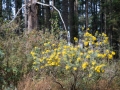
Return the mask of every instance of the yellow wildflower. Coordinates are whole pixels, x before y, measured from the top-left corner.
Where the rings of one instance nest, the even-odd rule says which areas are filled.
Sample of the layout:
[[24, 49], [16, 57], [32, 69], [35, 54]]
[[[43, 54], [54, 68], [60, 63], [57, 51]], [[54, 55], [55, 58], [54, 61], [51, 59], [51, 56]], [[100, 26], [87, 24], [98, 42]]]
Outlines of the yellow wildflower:
[[55, 62], [52, 62], [51, 65], [54, 66], [55, 64]]
[[106, 56], [105, 52], [103, 55], [103, 58], [107, 57]]
[[65, 68], [66, 70], [70, 69], [70, 66], [66, 65]]
[[100, 68], [100, 66], [96, 66], [95, 69], [96, 72], [99, 73], [100, 73], [101, 66]]
[[73, 71], [74, 69], [76, 72], [77, 68], [78, 67], [73, 67]]
[[44, 43], [44, 46], [47, 46], [47, 43]]
[[84, 62], [82, 65], [82, 68], [83, 70], [87, 68], [88, 64], [88, 62]]
[[83, 54], [81, 51], [80, 55], [82, 56]]
[[89, 59], [90, 57], [90, 55], [87, 55], [86, 58]]
[[99, 45], [97, 41], [95, 44], [97, 47]]
[[89, 43], [87, 41], [83, 43], [85, 44], [83, 45], [88, 46]]
[[44, 60], [40, 58], [39, 61], [42, 62]]
[[35, 52], [31, 51], [31, 55], [34, 56], [35, 54]]
[[97, 54], [97, 57], [100, 58], [101, 56], [101, 54]]
[[37, 62], [33, 62], [34, 66], [36, 63]]
[[93, 50], [91, 50], [87, 52], [89, 53], [87, 54], [92, 54], [93, 52]]
[[55, 45], [56, 44], [52, 44], [53, 48]]
[[84, 35], [85, 37], [90, 35], [89, 34], [87, 31]]
[[106, 37], [107, 35], [104, 33], [102, 33], [102, 36]]
[[46, 50], [45, 54], [46, 53], [49, 53], [50, 51], [51, 50]]
[[41, 69], [45, 67], [44, 66], [40, 66]]
[[92, 62], [93, 67], [96, 63], [96, 61], [92, 61]]
[[38, 47], [35, 47], [36, 50]]
[[115, 55], [115, 52], [114, 51], [110, 52], [113, 54], [111, 55]]
[[108, 54], [108, 59], [112, 59], [113, 57], [113, 55], [112, 54]]
[[106, 50], [106, 53], [109, 53], [109, 50]]
[[81, 59], [79, 56], [77, 59], [77, 61], [78, 63]]
[[103, 43], [106, 44], [109, 42], [107, 40], [103, 40]]
[[77, 42], [78, 42], [78, 38], [74, 37], [74, 41]]
[[95, 35], [94, 37], [93, 35], [92, 40], [95, 41], [96, 39]]
[[38, 71], [38, 68], [34, 69], [37, 71]]
[[102, 65], [99, 65], [95, 67], [95, 71], [98, 73], [102, 72], [103, 74], [104, 70], [102, 69], [100, 69], [106, 65], [104, 64], [100, 64]]

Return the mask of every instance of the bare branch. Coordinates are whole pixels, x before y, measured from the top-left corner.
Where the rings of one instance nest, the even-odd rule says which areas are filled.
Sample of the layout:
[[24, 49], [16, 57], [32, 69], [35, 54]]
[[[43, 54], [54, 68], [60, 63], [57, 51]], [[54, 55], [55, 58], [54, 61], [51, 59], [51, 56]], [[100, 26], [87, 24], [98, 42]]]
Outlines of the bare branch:
[[15, 16], [8, 24], [11, 24], [15, 19], [19, 13], [22, 9], [23, 8], [28, 5], [23, 5], [18, 11]]
[[47, 4], [44, 4], [40, 2], [38, 2], [36, 3], [44, 6], [49, 6], [50, 7], [51, 6], [52, 7], [58, 12], [63, 24], [66, 31], [67, 31], [66, 26], [62, 17], [61, 13], [60, 12], [55, 6]]

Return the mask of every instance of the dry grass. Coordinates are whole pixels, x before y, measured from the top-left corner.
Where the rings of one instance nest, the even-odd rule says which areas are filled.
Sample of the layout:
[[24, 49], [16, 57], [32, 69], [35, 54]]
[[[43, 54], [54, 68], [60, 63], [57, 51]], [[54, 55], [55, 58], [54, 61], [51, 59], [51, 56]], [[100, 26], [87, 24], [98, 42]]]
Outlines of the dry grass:
[[40, 80], [34, 80], [28, 75], [29, 76], [25, 76], [18, 84], [17, 89], [20, 90], [64, 90], [59, 86], [61, 85], [59, 85], [53, 81], [51, 77], [47, 77]]
[[[41, 79], [32, 79], [32, 77], [28, 75], [29, 76], [24, 76], [24, 78], [20, 81], [19, 82], [17, 88], [17, 90], [72, 90], [67, 88], [69, 87], [63, 88], [65, 89], [61, 88], [61, 86], [59, 84], [53, 81], [53, 80], [54, 79], [49, 76], [44, 77], [42, 78], [41, 76]], [[112, 84], [108, 85], [108, 80], [100, 80], [91, 86], [90, 87], [88, 90], [120, 90], [119, 86], [115, 84], [115, 82], [114, 81], [110, 83]], [[64, 81], [59, 82], [63, 84], [64, 84], [65, 87], [65, 84]], [[81, 89], [80, 89], [78, 90], [83, 90]], [[66, 85], [67, 87], [67, 84]]]

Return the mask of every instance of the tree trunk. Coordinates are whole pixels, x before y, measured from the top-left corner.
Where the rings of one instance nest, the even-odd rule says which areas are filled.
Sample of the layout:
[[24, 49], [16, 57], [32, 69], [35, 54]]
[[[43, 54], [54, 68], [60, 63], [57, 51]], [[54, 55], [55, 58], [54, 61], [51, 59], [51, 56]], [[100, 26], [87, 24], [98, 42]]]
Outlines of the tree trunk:
[[0, 0], [0, 20], [2, 17], [2, 0]]
[[[104, 9], [104, 31], [106, 34], [106, 28], [107, 30], [106, 23], [107, 19], [106, 16], [106, 6]], [[105, 3], [107, 3], [106, 0], [105, 1]]]
[[28, 9], [28, 32], [29, 32], [34, 29], [37, 29], [38, 25], [38, 20], [37, 22], [38, 18], [37, 14], [38, 12], [38, 8], [36, 4], [37, 0], [29, 0], [30, 5]]
[[[27, 12], [27, 7], [25, 5], [25, 29], [27, 29], [27, 15], [28, 17]], [[28, 0], [25, 0], [25, 4], [28, 4]]]
[[75, 0], [74, 6], [75, 18], [75, 30], [78, 31], [78, 0]]
[[62, 3], [62, 9], [63, 13], [62, 11], [62, 16], [66, 26], [67, 31], [68, 29], [68, 0], [63, 0]]
[[74, 43], [74, 42], [73, 38], [76, 37], [77, 37], [78, 33], [77, 29], [76, 31], [75, 29], [75, 25], [74, 14], [74, 1], [76, 0], [70, 0], [69, 3], [70, 13], [69, 11], [70, 22], [69, 20], [70, 24], [70, 30], [71, 42]]
[[[46, 8], [45, 19], [45, 24], [47, 25], [45, 25], [48, 30], [49, 28], [49, 32], [51, 30], [51, 26], [50, 19], [51, 18], [50, 7], [44, 7]], [[45, 0], [45, 3], [48, 4], [49, 4], [49, 0]]]
[[86, 6], [85, 4], [86, 14], [86, 25], [85, 25], [87, 30], [88, 26], [88, 0], [86, 0]]
[[12, 10], [11, 6], [12, 6], [11, 4], [11, 0], [6, 0], [6, 14], [7, 20], [10, 20], [12, 15], [10, 14], [12, 14]]
[[[38, 23], [38, 28], [36, 29], [41, 30], [42, 22], [41, 23], [42, 19], [41, 21], [41, 15], [42, 9], [41, 5], [38, 5], [38, 16], [37, 14], [38, 18], [38, 21], [37, 19]], [[41, 0], [38, 0], [38, 2], [41, 2]]]
[[105, 1], [101, 0], [100, 11], [100, 31], [103, 32], [104, 30], [103, 26], [104, 28], [104, 10], [103, 12], [104, 9], [102, 5], [105, 3], [103, 2]]

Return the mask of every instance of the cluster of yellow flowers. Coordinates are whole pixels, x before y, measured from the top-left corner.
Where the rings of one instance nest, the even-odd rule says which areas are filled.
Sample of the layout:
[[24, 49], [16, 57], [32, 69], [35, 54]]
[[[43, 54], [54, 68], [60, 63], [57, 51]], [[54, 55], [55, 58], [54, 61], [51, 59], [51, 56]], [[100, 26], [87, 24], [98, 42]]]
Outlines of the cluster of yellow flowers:
[[[36, 47], [35, 48], [32, 52], [31, 50], [31, 54], [34, 60], [33, 65], [36, 70], [38, 70], [42, 68], [53, 67], [65, 68], [63, 69], [68, 71], [72, 70], [75, 71], [80, 70], [94, 72], [99, 73], [103, 73], [104, 71], [104, 67], [106, 66], [105, 61], [106, 60], [107, 62], [107, 59], [112, 59], [115, 54], [115, 52], [114, 51], [110, 51], [108, 47], [109, 43], [108, 44], [108, 39], [107, 35], [103, 33], [99, 35], [95, 36], [94, 36], [88, 32], [85, 32], [84, 35], [83, 42], [84, 48], [82, 48], [78, 45], [75, 46], [71, 45], [67, 45], [65, 41], [60, 41], [60, 43], [58, 45], [50, 43], [50, 42], [45, 43], [42, 45], [46, 48], [41, 53], [40, 49], [38, 54], [38, 50], [36, 50], [40, 48]], [[78, 38], [74, 37], [75, 42], [78, 42]], [[93, 48], [90, 47], [90, 43], [93, 47]], [[99, 37], [103, 36], [102, 37], [102, 38]]]

